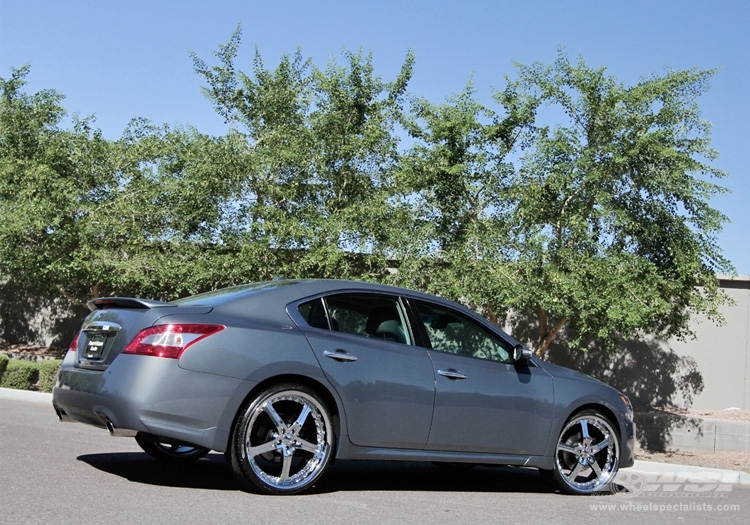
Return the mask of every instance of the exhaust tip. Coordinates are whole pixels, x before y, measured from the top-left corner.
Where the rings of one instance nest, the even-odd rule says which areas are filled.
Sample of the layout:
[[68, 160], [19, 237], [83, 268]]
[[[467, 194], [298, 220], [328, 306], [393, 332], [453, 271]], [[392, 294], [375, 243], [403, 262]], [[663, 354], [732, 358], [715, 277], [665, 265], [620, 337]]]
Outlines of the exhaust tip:
[[55, 412], [60, 422], [69, 422], [73, 420], [67, 415], [67, 414], [64, 410], [57, 407], [54, 407]]
[[135, 437], [137, 433], [136, 431], [128, 429], [124, 429], [118, 428], [113, 424], [111, 420], [107, 419], [105, 421], [105, 426], [107, 430], [112, 437]]

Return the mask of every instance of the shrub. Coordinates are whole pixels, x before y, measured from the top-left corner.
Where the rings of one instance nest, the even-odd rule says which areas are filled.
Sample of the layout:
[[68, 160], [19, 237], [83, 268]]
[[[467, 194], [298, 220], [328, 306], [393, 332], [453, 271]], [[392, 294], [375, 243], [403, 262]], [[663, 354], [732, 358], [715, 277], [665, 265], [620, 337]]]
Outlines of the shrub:
[[44, 360], [38, 363], [39, 367], [39, 390], [42, 392], [51, 392], [55, 382], [56, 376], [62, 362], [62, 360]]
[[10, 360], [0, 382], [0, 387], [11, 388], [15, 389], [28, 390], [32, 389], [38, 380], [39, 376], [39, 368], [36, 362], [32, 362], [23, 360]]
[[2, 378], [7, 366], [9, 361], [9, 357], [3, 354], [0, 354], [0, 383], [2, 383]]

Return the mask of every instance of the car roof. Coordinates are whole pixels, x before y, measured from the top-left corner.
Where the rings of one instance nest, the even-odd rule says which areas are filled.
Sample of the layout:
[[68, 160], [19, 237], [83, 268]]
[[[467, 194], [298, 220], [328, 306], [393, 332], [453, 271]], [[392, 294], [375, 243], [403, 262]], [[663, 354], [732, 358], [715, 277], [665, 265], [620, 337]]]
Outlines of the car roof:
[[[385, 293], [415, 297], [431, 300], [441, 300], [435, 296], [399, 287], [361, 281], [330, 279], [278, 279], [276, 280], [238, 285], [188, 297], [173, 302], [180, 305], [202, 305], [217, 306], [245, 299], [258, 295], [268, 296], [272, 295], [278, 301], [287, 303], [322, 294], [334, 292], [361, 291]], [[455, 304], [449, 300], [445, 302]]]

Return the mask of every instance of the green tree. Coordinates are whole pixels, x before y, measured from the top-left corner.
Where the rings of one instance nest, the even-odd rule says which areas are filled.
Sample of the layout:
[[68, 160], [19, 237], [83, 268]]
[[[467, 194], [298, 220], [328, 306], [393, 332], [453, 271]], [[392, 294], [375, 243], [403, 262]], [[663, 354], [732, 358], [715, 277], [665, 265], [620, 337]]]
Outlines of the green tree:
[[175, 130], [154, 126], [141, 119], [134, 120], [119, 141], [107, 141], [92, 127], [93, 119], [73, 119], [73, 130], [64, 130], [60, 125], [65, 115], [61, 95], [49, 89], [29, 96], [24, 90], [29, 67], [12, 71], [9, 79], [0, 79], [0, 275], [27, 289], [63, 296], [81, 305], [92, 297], [113, 293], [164, 298], [219, 286], [232, 277], [232, 268], [224, 263], [230, 254], [215, 240], [226, 222], [223, 216], [234, 187], [231, 175], [238, 169], [226, 160], [233, 159], [231, 138], [209, 138], [193, 130]]
[[[229, 124], [226, 136], [209, 137], [192, 128], [172, 129], [135, 118], [118, 141], [104, 140], [89, 119], [74, 118], [71, 130], [62, 129], [62, 95], [50, 90], [30, 95], [24, 91], [27, 66], [0, 80], [0, 277], [82, 301], [94, 296], [112, 293], [164, 298], [280, 275], [292, 277], [344, 277], [391, 282], [431, 291], [481, 309], [491, 318], [510, 310], [537, 316], [539, 332], [535, 350], [541, 355], [566, 327], [572, 347], [585, 347], [592, 338], [607, 342], [639, 331], [687, 337], [689, 316], [699, 312], [718, 319], [717, 307], [725, 300], [715, 274], [732, 271], [715, 240], [726, 218], [710, 206], [710, 198], [724, 190], [711, 180], [726, 175], [712, 165], [716, 157], [697, 102], [715, 71], [670, 71], [627, 86], [581, 60], [573, 65], [562, 52], [553, 65], [518, 66], [518, 77], [492, 96], [497, 110], [478, 102], [472, 86], [441, 104], [406, 96], [415, 58], [409, 52], [397, 77], [388, 83], [375, 73], [371, 54], [344, 52], [344, 61], [319, 68], [298, 53], [282, 57], [277, 67], [268, 69], [257, 50], [249, 74], [235, 67], [241, 36], [240, 29], [214, 53], [219, 63], [210, 66], [193, 54], [194, 70], [206, 80], [205, 94]], [[541, 120], [559, 116], [556, 126]]]
[[77, 296], [81, 294], [76, 284], [81, 282], [85, 270], [72, 263], [72, 255], [79, 249], [81, 238], [80, 221], [102, 198], [100, 189], [108, 184], [99, 177], [108, 171], [109, 145], [98, 133], [92, 130], [90, 120], [73, 118], [73, 130], [62, 130], [59, 125], [66, 112], [60, 103], [63, 97], [55, 91], [47, 90], [31, 95], [24, 92], [28, 71], [27, 67], [13, 70], [9, 79], [0, 79], [0, 276], [13, 278], [16, 284], [54, 293]]
[[494, 93], [493, 99], [500, 107], [498, 112], [477, 102], [473, 86], [470, 82], [463, 91], [439, 105], [420, 98], [413, 102], [405, 126], [415, 143], [403, 154], [398, 174], [401, 196], [409, 226], [399, 229], [400, 235], [394, 237], [394, 250], [398, 253], [399, 271], [392, 279], [397, 282], [465, 301], [484, 310], [494, 322], [498, 312], [505, 309], [505, 297], [497, 288], [506, 284], [495, 276], [497, 266], [510, 257], [508, 246], [510, 202], [508, 198], [516, 170], [512, 159], [529, 139], [533, 127], [534, 105], [512, 89]]
[[388, 200], [392, 193], [394, 165], [398, 162], [397, 139], [393, 131], [401, 111], [402, 100], [411, 72], [413, 58], [409, 54], [396, 81], [386, 83], [374, 73], [371, 54], [344, 52], [345, 66], [332, 62], [321, 70], [299, 53], [283, 56], [275, 70], [266, 68], [257, 49], [250, 74], [240, 71], [235, 65], [241, 34], [239, 27], [229, 41], [214, 53], [220, 64], [210, 66], [193, 54], [195, 70], [208, 82], [204, 92], [229, 124], [245, 166], [238, 182], [240, 190], [235, 196], [236, 206], [232, 213], [233, 237], [248, 264], [264, 258], [267, 275], [378, 278], [386, 266], [384, 259], [389, 229], [394, 227]]
[[591, 68], [581, 59], [574, 65], [562, 51], [554, 65], [518, 66], [519, 77], [513, 86], [552, 108], [550, 115], [564, 115], [558, 125], [541, 127], [531, 149], [526, 154], [515, 178], [513, 193], [513, 255], [507, 263], [507, 305], [537, 315], [539, 330], [536, 352], [542, 355], [563, 327], [571, 328], [572, 346], [582, 346], [585, 338], [594, 337], [606, 342], [615, 334], [630, 335], [639, 330], [679, 337], [689, 336], [688, 319], [699, 312], [717, 319], [717, 307], [726, 299], [718, 286], [717, 273], [734, 271], [715, 241], [726, 217], [710, 206], [710, 198], [725, 190], [710, 180], [726, 175], [710, 163], [718, 156], [710, 146], [710, 125], [701, 118], [696, 98], [705, 92], [715, 71], [673, 71], [645, 78], [633, 86], [624, 86], [602, 68]]
[[76, 264], [87, 269], [89, 281], [96, 283], [98, 295], [113, 293], [164, 298], [192, 293], [219, 286], [231, 278], [231, 269], [223, 263], [228, 251], [218, 240], [225, 223], [224, 212], [232, 195], [234, 184], [231, 175], [237, 168], [226, 161], [231, 158], [232, 143], [225, 138], [211, 138], [191, 129], [172, 129], [154, 126], [142, 119], [135, 119], [125, 131], [122, 138], [110, 144], [110, 171], [106, 175], [114, 182], [100, 185], [102, 200], [81, 219], [79, 227], [83, 234], [80, 249], [73, 255]]

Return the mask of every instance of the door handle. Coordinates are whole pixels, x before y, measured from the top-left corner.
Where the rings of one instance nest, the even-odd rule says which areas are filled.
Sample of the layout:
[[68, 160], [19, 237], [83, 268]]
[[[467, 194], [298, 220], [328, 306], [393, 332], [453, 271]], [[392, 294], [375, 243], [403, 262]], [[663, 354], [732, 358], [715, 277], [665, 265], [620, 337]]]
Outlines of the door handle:
[[441, 369], [437, 371], [439, 375], [446, 377], [450, 379], [466, 379], [467, 375], [457, 371], [453, 369], [443, 370]]
[[346, 362], [350, 362], [358, 360], [357, 356], [354, 356], [343, 350], [337, 350], [335, 351], [324, 351], [324, 356], [331, 358], [338, 361]]

